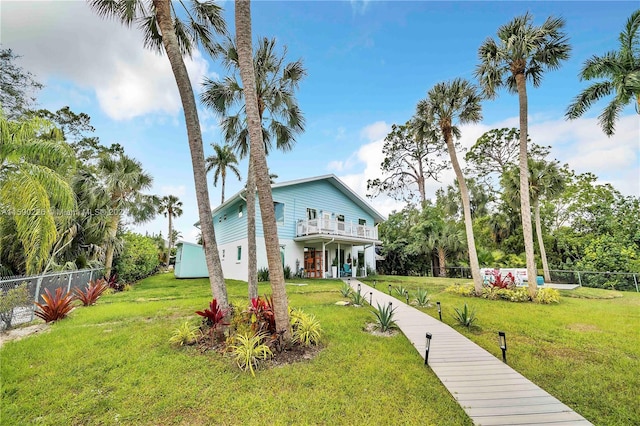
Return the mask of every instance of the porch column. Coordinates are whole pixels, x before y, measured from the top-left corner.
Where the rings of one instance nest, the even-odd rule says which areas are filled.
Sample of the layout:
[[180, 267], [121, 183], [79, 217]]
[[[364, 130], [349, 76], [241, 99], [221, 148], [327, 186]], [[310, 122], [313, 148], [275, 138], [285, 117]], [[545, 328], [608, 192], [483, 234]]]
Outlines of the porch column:
[[325, 259], [325, 243], [326, 242], [322, 241], [322, 278], [325, 279], [326, 279], [326, 268], [325, 266], [328, 261], [328, 259]]

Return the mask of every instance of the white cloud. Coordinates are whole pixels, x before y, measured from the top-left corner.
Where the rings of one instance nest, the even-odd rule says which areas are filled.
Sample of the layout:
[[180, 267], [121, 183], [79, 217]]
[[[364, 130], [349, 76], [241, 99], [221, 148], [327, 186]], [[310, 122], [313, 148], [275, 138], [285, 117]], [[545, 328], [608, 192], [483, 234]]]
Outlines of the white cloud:
[[[127, 29], [118, 22], [102, 19], [93, 12], [84, 1], [53, 2], [3, 2], [2, 31], [4, 47], [13, 48], [18, 55], [22, 55], [21, 64], [42, 80], [57, 78], [72, 81], [82, 87], [89, 88], [94, 91], [102, 109], [113, 119], [124, 120], [150, 113], [177, 114], [182, 106], [169, 62], [166, 57], [143, 48], [142, 34], [136, 29]], [[185, 62], [193, 84], [197, 88], [205, 75], [210, 74], [206, 60], [196, 50], [192, 58], [187, 58]]]
[[352, 11], [356, 14], [364, 14], [368, 6], [370, 0], [350, 0], [351, 8], [352, 6]]
[[384, 121], [379, 121], [374, 123], [363, 128], [360, 133], [360, 136], [370, 142], [376, 141], [380, 139], [384, 140], [384, 139], [391, 129], [391, 126]]

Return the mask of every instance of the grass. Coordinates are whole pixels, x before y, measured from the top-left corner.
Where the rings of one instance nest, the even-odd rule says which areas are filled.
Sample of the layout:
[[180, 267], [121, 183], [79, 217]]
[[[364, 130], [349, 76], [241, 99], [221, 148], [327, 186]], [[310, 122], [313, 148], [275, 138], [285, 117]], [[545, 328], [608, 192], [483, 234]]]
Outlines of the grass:
[[[186, 321], [199, 321], [194, 311], [206, 308], [211, 298], [208, 280], [175, 280], [172, 275], [164, 274], [146, 279], [127, 292], [103, 296], [95, 306], [75, 309], [68, 318], [52, 325], [50, 331], [6, 344], [0, 350], [1, 397], [0, 402], [1, 424], [118, 424], [162, 425], [299, 424], [378, 424], [471, 425], [470, 420], [431, 371], [425, 367], [418, 353], [401, 334], [390, 338], [376, 337], [363, 331], [364, 325], [374, 319], [368, 309], [334, 305], [340, 299], [340, 281], [295, 280], [287, 288], [290, 304], [316, 316], [322, 325], [324, 349], [313, 360], [257, 372], [255, 378], [237, 368], [231, 358], [214, 353], [200, 354], [194, 347], [176, 348], [168, 343], [173, 331]], [[246, 283], [228, 280], [229, 299], [246, 300]], [[260, 294], [269, 293], [268, 283], [260, 283]]]
[[378, 288], [386, 289], [388, 285], [405, 287], [414, 295], [418, 288], [426, 288], [430, 295], [433, 307], [419, 309], [438, 319], [435, 302], [441, 301], [443, 321], [454, 326], [453, 308], [468, 303], [476, 308], [479, 329], [470, 332], [464, 329], [458, 330], [497, 357], [502, 357], [497, 340], [497, 331], [506, 331], [508, 349], [507, 356], [509, 365], [595, 424], [604, 425], [640, 424], [638, 405], [640, 381], [640, 293], [583, 288], [572, 291], [561, 291], [561, 303], [556, 305], [544, 305], [470, 298], [444, 292], [445, 288], [454, 282], [465, 283], [470, 281], [438, 278], [376, 276]]

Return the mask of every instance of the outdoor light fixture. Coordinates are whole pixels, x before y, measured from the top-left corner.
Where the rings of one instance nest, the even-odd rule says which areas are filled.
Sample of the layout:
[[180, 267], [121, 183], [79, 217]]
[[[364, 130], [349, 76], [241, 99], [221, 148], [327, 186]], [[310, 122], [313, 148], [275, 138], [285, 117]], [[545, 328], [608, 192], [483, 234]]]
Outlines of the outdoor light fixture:
[[358, 291], [359, 293], [361, 289], [361, 285], [359, 282], [357, 286]]
[[440, 321], [442, 321], [441, 304], [438, 300], [437, 305], [437, 309], [439, 316]]
[[407, 306], [409, 303], [409, 295], [408, 291], [405, 292]]
[[499, 343], [499, 345], [502, 351], [503, 362], [507, 364], [506, 355], [507, 346], [506, 341], [506, 337], [505, 332], [498, 331]]
[[370, 292], [370, 304], [372, 307], [372, 292]]
[[374, 280], [373, 284], [374, 288], [376, 288], [377, 282], [377, 280]]
[[388, 290], [389, 294], [391, 294], [392, 288], [391, 284], [388, 285]]
[[428, 357], [430, 348], [430, 344], [432, 336], [432, 334], [428, 332], [426, 334], [426, 341], [425, 356], [425, 360], [424, 364], [427, 365], [428, 365]]

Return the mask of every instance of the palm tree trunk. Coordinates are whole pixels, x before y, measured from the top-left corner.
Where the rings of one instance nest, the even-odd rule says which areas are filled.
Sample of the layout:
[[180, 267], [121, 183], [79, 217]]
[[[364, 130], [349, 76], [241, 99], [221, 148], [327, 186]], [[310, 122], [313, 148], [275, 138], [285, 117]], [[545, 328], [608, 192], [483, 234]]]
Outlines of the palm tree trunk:
[[248, 295], [250, 300], [258, 297], [257, 270], [257, 255], [256, 232], [256, 206], [255, 208], [256, 193], [255, 176], [252, 164], [252, 158], [250, 153], [249, 158], [249, 162], [246, 192], [247, 206], [247, 230], [248, 252]]
[[276, 329], [283, 334], [283, 338], [287, 340], [291, 339], [291, 333], [288, 314], [288, 302], [286, 293], [283, 269], [281, 261], [277, 227], [263, 139], [252, 58], [250, 1], [238, 0], [235, 4], [236, 41], [238, 53], [238, 60], [244, 92], [246, 112], [250, 137], [250, 154], [255, 176], [262, 219], [273, 300]]
[[470, 200], [467, 186], [458, 161], [452, 138], [451, 130], [443, 131], [447, 147], [450, 157], [452, 165], [454, 169], [460, 190], [462, 200], [465, 226], [470, 264], [470, 267], [476, 295], [482, 296], [482, 280], [480, 276], [479, 265], [473, 231], [470, 204]]
[[445, 277], [447, 276], [446, 271], [446, 254], [445, 250], [441, 247], [440, 246], [437, 250], [438, 255], [439, 267], [439, 276], [441, 277]]
[[168, 245], [166, 259], [166, 266], [168, 269], [170, 262], [170, 256], [172, 244], [172, 214], [170, 210], [166, 213], [168, 213]]
[[226, 173], [224, 169], [223, 169], [221, 173], [222, 184], [221, 187], [221, 204], [225, 203], [224, 202], [225, 196], [225, 189], [226, 177]]
[[179, 91], [184, 112], [193, 169], [195, 189], [204, 248], [210, 284], [213, 295], [217, 300], [219, 305], [225, 309], [228, 305], [227, 294], [213, 224], [206, 175], [202, 137], [195, 99], [192, 87], [183, 58], [180, 51], [171, 16], [171, 6], [169, 0], [153, 0], [156, 11], [156, 15], [162, 35], [163, 45], [167, 54]]
[[534, 200], [533, 207], [535, 217], [535, 221], [536, 231], [543, 268], [543, 272], [544, 278], [546, 283], [551, 282], [546, 252], [544, 244], [541, 224], [540, 213], [540, 206], [538, 200]]
[[105, 256], [105, 271], [104, 275], [108, 280], [111, 275], [114, 255], [116, 235], [120, 219], [120, 216], [116, 215], [112, 215], [109, 223], [107, 236], [108, 240], [107, 250]]
[[537, 270], [535, 262], [533, 238], [533, 232], [531, 220], [531, 212], [529, 188], [529, 177], [527, 148], [528, 130], [528, 107], [525, 76], [522, 72], [515, 75], [518, 92], [519, 101], [520, 143], [519, 157], [520, 185], [521, 217], [523, 231], [526, 261], [529, 294], [532, 298], [535, 297], [537, 290]]

